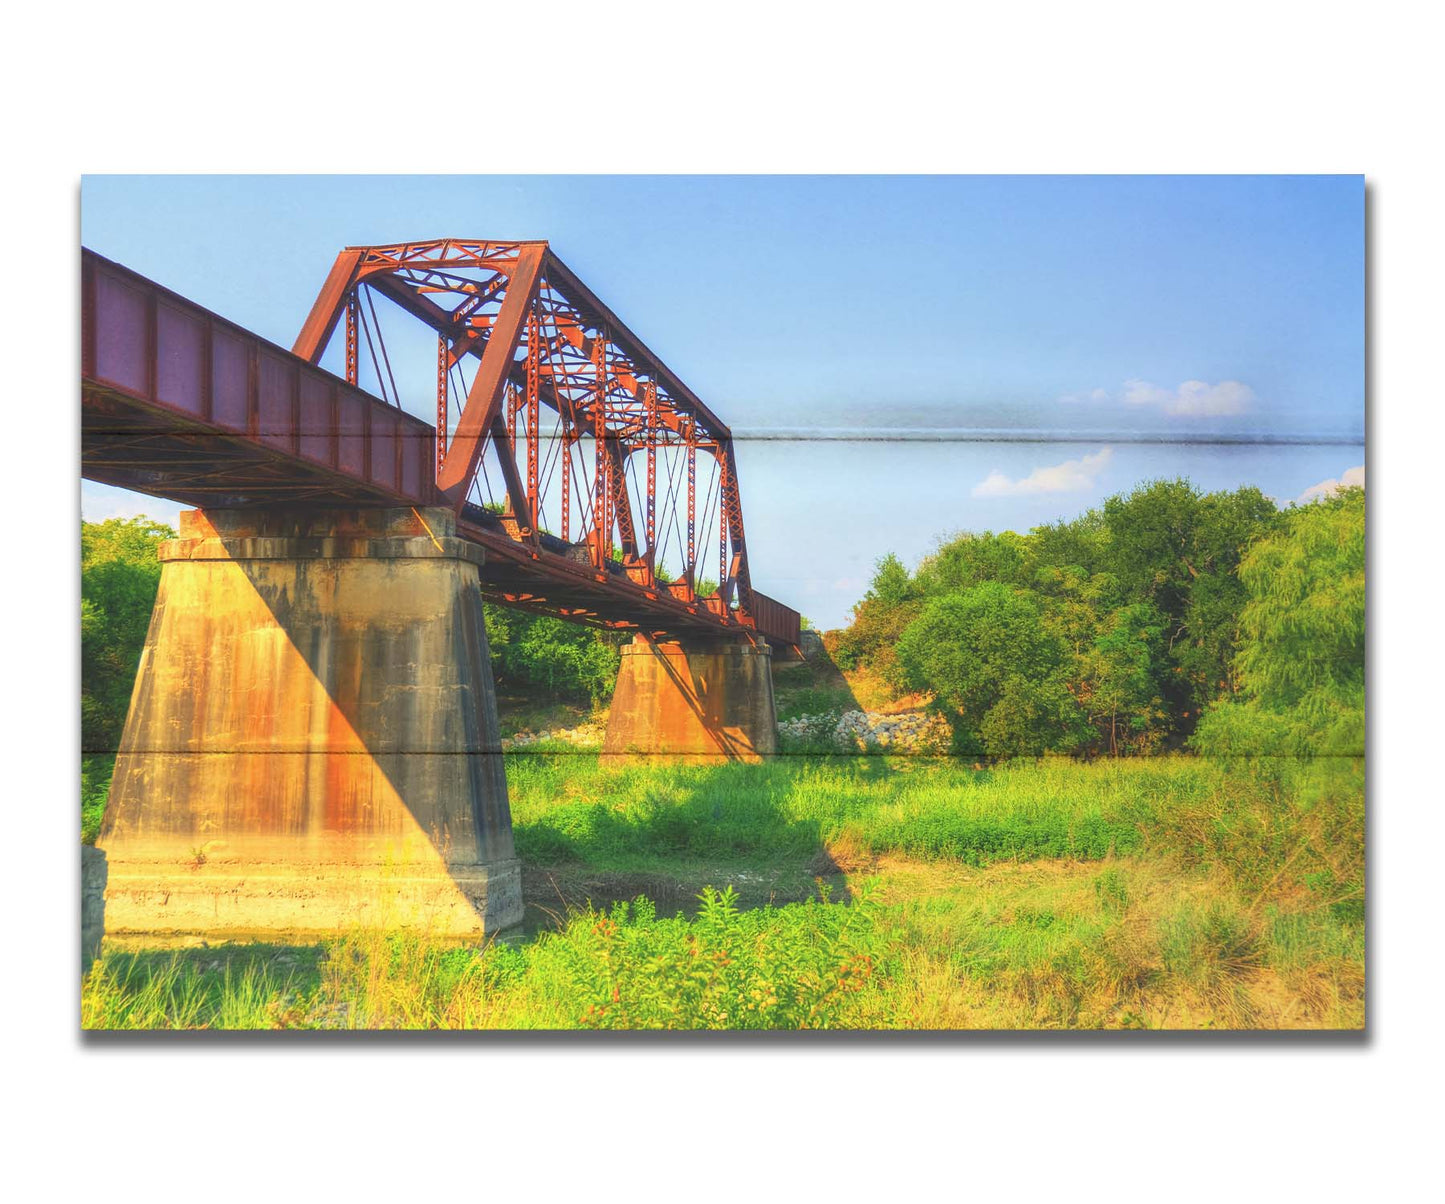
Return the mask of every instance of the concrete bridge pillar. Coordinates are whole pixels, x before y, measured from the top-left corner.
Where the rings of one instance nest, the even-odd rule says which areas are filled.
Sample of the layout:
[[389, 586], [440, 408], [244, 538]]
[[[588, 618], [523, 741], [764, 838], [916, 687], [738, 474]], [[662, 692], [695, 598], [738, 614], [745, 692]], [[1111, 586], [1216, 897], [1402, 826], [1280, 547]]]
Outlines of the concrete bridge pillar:
[[162, 577], [119, 754], [100, 843], [109, 862], [106, 934], [218, 938], [320, 935], [359, 925], [420, 928], [440, 937], [478, 937], [521, 921], [522, 907], [478, 577], [483, 550], [455, 536], [454, 516], [445, 509], [187, 511], [181, 515], [181, 537], [162, 546]]
[[763, 641], [657, 642], [639, 636], [621, 649], [622, 659], [603, 746], [604, 753], [686, 755], [735, 760], [757, 760], [777, 752], [777, 728], [771, 673], [771, 650]]

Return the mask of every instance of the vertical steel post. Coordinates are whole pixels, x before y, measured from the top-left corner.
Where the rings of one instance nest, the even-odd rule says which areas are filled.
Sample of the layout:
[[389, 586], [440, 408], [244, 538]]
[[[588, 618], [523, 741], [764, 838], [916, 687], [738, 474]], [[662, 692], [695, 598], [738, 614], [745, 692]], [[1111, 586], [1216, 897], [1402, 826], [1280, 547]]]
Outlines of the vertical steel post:
[[448, 388], [448, 344], [444, 335], [438, 332], [437, 355], [437, 418], [435, 435], [436, 441], [435, 456], [436, 471], [439, 476], [445, 461], [447, 430], [449, 419]]
[[695, 418], [688, 419], [687, 432], [687, 479], [688, 499], [687, 522], [687, 577], [690, 589], [695, 591], [697, 585], [696, 568], [695, 524], [696, 520], [696, 439]]
[[597, 541], [597, 568], [604, 569], [610, 546], [611, 535], [607, 512], [609, 493], [609, 460], [605, 448], [606, 429], [605, 416], [607, 390], [606, 369], [605, 333], [600, 332], [594, 348], [597, 384], [594, 414], [594, 433], [595, 457], [593, 515]]
[[647, 441], [646, 530], [647, 559], [650, 569], [649, 576], [655, 576], [656, 569], [655, 538], [656, 494], [656, 465], [658, 432], [656, 418], [657, 402], [655, 381], [648, 381], [646, 388], [646, 437]]
[[572, 436], [564, 418], [562, 431], [561, 466], [562, 471], [561, 492], [561, 539], [565, 542], [570, 542], [570, 482], [573, 463], [572, 448]]
[[539, 408], [539, 340], [535, 302], [527, 323], [526, 384], [527, 429], [528, 439], [527, 487], [528, 528], [535, 534], [537, 530], [540, 507], [538, 480], [539, 434], [540, 421]]
[[357, 291], [354, 287], [347, 294], [345, 317], [345, 370], [347, 383], [355, 387], [358, 382], [357, 310]]
[[727, 502], [728, 480], [727, 459], [725, 455], [719, 453], [718, 460], [720, 476], [719, 501], [719, 568], [718, 591], [720, 598], [726, 599], [728, 524]]

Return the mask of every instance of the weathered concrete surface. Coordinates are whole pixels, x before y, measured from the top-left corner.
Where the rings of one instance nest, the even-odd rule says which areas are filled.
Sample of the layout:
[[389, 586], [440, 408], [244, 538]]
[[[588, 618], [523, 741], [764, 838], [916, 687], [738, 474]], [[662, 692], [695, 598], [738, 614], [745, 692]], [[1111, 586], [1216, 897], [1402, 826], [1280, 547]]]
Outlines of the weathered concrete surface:
[[163, 544], [161, 581], [117, 762], [100, 844], [110, 857], [106, 933], [215, 938], [323, 934], [358, 923], [412, 926], [453, 938], [476, 936], [520, 922], [522, 907], [478, 579], [481, 549], [457, 538], [448, 510], [183, 511], [180, 539]]
[[104, 933], [105, 905], [104, 895], [107, 883], [107, 860], [104, 851], [91, 846], [81, 845], [81, 974], [85, 974], [99, 955]]
[[621, 649], [622, 659], [603, 746], [604, 754], [640, 753], [754, 760], [777, 752], [777, 729], [771, 672], [771, 653], [766, 644], [731, 643], [697, 647], [671, 643], [655, 643], [639, 637]]

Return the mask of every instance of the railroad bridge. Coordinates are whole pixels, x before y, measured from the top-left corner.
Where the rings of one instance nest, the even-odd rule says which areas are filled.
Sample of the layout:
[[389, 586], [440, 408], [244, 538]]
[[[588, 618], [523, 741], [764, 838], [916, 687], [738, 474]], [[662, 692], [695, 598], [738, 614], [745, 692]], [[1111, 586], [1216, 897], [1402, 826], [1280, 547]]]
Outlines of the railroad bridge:
[[[800, 616], [752, 585], [734, 443], [728, 427], [554, 255], [547, 243], [452, 239], [342, 250], [289, 351], [88, 250], [82, 250], [82, 476], [185, 503], [179, 538], [162, 545], [162, 579], [117, 760], [101, 843], [109, 859], [106, 931], [169, 937], [324, 933], [357, 923], [424, 927], [438, 935], [475, 936], [520, 922], [522, 911], [482, 599], [628, 634], [603, 753], [752, 758], [777, 750], [770, 657], [797, 653]], [[416, 408], [436, 403], [434, 424], [402, 407]]]

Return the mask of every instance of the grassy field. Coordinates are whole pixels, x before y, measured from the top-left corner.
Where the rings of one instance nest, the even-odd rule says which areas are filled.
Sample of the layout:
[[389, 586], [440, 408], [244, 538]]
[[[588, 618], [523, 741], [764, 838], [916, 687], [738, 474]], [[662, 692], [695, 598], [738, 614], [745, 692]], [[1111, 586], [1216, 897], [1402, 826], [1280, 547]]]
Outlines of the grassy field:
[[959, 761], [885, 757], [785, 758], [763, 765], [641, 764], [539, 746], [508, 757], [508, 779], [530, 913], [525, 935], [478, 950], [448, 947], [421, 937], [358, 931], [316, 947], [235, 946], [171, 951], [108, 950], [82, 985], [82, 1021], [86, 1028], [825, 1028], [1358, 1028], [1364, 1024], [1363, 766], [1357, 762], [1242, 764], [1176, 757], [1084, 764], [1062, 760], [976, 769]]

